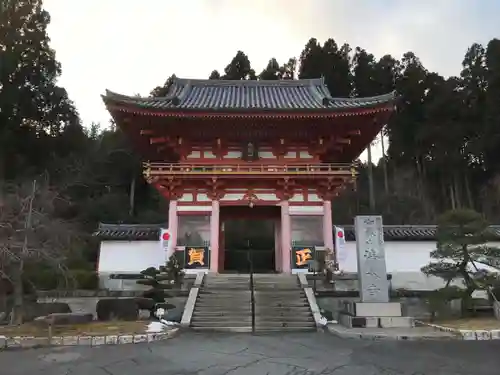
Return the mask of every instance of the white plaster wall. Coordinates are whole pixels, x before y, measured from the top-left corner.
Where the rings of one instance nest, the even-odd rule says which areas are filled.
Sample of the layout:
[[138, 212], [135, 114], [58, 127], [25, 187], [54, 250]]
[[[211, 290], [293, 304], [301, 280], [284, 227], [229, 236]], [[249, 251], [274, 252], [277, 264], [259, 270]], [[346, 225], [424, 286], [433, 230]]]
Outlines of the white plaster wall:
[[149, 267], [157, 267], [165, 264], [165, 253], [160, 245], [159, 241], [102, 241], [100, 245], [100, 250], [98, 268], [98, 273], [137, 273]]
[[[430, 241], [388, 241], [384, 243], [387, 272], [392, 274], [392, 285], [393, 289], [403, 288], [417, 290], [434, 290], [442, 287], [445, 285], [442, 279], [435, 277], [428, 277], [421, 273], [420, 269], [431, 261], [430, 252], [436, 249], [436, 242]], [[356, 245], [355, 241], [348, 241], [345, 246], [346, 260], [339, 263], [340, 268], [346, 272], [357, 272], [357, 268]], [[492, 242], [490, 246], [500, 247], [500, 243]], [[458, 280], [455, 285], [462, 285]], [[481, 268], [489, 269], [489, 267], [485, 266]]]

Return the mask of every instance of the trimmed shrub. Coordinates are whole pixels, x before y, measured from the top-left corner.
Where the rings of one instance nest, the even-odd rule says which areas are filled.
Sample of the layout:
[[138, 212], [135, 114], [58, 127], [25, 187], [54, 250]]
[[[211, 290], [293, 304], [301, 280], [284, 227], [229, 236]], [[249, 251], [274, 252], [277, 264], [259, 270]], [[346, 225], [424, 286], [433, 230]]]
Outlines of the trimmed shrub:
[[143, 293], [143, 297], [148, 299], [152, 299], [153, 301], [158, 303], [166, 301], [165, 300], [165, 299], [168, 295], [164, 290], [158, 289], [151, 289], [144, 292]]
[[167, 311], [176, 308], [176, 306], [170, 303], [162, 302], [164, 303], [157, 303], [155, 306], [155, 310], [161, 308]]
[[137, 280], [137, 284], [150, 286], [151, 288], [143, 293], [143, 297], [152, 299], [156, 302], [164, 302], [168, 294], [165, 290], [180, 289], [184, 278], [184, 271], [173, 254], [165, 266], [161, 266], [157, 269], [153, 267], [150, 267], [140, 272], [145, 278]]
[[154, 307], [155, 309], [155, 304], [156, 304], [154, 300], [150, 298], [138, 297], [134, 299], [135, 300], [139, 309], [153, 311]]
[[139, 309], [138, 305], [135, 298], [124, 298], [120, 299], [105, 299], [99, 300], [96, 306], [97, 318], [101, 321], [107, 321], [116, 319], [120, 320], [131, 321], [138, 319]]

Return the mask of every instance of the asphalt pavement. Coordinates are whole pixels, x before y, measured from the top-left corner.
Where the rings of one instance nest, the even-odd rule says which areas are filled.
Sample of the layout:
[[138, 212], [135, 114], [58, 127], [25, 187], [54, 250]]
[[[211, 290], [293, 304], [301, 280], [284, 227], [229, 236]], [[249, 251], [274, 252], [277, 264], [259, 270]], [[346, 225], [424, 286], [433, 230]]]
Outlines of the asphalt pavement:
[[227, 334], [183, 332], [173, 339], [156, 343], [91, 347], [74, 347], [10, 351], [0, 352], [0, 375], [149, 375], [267, 375], [383, 375], [405, 374], [410, 375], [500, 375], [500, 341], [370, 341], [338, 338], [328, 333], [279, 334], [255, 336], [248, 334]]

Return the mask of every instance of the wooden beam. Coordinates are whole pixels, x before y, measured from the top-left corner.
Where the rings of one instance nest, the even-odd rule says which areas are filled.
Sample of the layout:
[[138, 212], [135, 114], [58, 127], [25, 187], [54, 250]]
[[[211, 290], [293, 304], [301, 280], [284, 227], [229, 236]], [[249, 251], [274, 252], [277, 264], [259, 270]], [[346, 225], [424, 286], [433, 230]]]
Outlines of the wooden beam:
[[165, 143], [169, 140], [165, 137], [153, 137], [155, 138], [150, 138], [150, 144]]
[[351, 143], [351, 139], [347, 138], [336, 138], [335, 141], [337, 143], [350, 145]]

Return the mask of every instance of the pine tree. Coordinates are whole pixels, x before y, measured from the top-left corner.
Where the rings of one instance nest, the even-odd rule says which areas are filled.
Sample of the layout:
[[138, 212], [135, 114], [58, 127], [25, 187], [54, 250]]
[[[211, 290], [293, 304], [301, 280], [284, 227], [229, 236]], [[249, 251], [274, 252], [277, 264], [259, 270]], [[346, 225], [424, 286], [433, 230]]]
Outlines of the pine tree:
[[462, 296], [464, 303], [464, 307], [470, 307], [472, 293], [479, 289], [489, 289], [497, 277], [484, 270], [479, 268], [477, 262], [492, 264], [500, 258], [500, 249], [488, 246], [487, 242], [491, 236], [488, 223], [480, 214], [472, 210], [453, 210], [445, 213], [438, 219], [437, 236], [437, 249], [431, 252], [432, 261], [421, 269], [424, 274], [439, 277], [446, 281], [447, 288], [453, 280], [461, 279], [464, 287]]
[[146, 278], [137, 281], [138, 284], [151, 286], [151, 288], [143, 293], [143, 297], [151, 299], [156, 303], [160, 303], [165, 302], [165, 299], [170, 295], [164, 290], [173, 289], [177, 289], [181, 287], [184, 275], [184, 272], [175, 255], [172, 255], [165, 266], [161, 266], [157, 269], [154, 267], [150, 267], [140, 272]]

